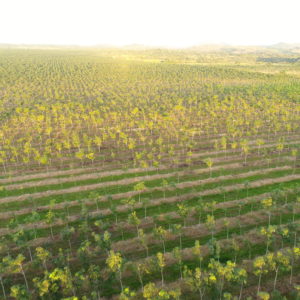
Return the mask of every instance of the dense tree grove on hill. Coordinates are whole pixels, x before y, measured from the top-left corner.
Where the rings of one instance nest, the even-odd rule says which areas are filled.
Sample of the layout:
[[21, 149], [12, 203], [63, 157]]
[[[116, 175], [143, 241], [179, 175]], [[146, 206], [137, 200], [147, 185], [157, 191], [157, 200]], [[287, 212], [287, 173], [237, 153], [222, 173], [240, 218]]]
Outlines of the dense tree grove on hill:
[[300, 299], [299, 273], [300, 251], [300, 173], [299, 168], [300, 138], [300, 67], [294, 57], [277, 57], [275, 62], [261, 60], [262, 54], [159, 50], [33, 49], [2, 49], [0, 56], [0, 298], [9, 299], [219, 299]]

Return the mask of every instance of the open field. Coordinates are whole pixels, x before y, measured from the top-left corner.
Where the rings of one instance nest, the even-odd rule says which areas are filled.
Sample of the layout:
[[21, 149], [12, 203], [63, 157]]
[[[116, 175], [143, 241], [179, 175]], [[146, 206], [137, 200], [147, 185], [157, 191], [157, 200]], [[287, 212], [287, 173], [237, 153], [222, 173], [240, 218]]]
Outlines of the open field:
[[282, 53], [273, 49], [256, 51], [206, 50], [172, 50], [62, 49], [3, 48], [0, 54], [0, 299], [71, 299], [75, 300], [112, 299], [190, 299], [268, 299], [265, 293], [273, 294], [271, 299], [300, 299], [300, 63], [296, 53]]

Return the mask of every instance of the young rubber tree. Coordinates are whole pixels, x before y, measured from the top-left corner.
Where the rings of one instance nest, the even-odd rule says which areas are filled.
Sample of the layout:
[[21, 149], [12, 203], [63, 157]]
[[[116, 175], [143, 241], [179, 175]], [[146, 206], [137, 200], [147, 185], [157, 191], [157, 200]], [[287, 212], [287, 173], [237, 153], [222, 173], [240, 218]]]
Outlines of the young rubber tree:
[[45, 223], [50, 226], [50, 230], [52, 239], [54, 239], [53, 229], [53, 225], [56, 218], [56, 214], [55, 213], [51, 208], [47, 213], [45, 217]]
[[199, 266], [201, 270], [201, 266], [203, 258], [201, 248], [200, 242], [201, 241], [197, 240], [196, 239], [195, 244], [193, 248], [192, 247], [193, 253], [195, 256], [199, 261]]
[[46, 272], [47, 270], [48, 272], [47, 261], [47, 260], [51, 258], [51, 254], [48, 250], [41, 247], [37, 247], [35, 250], [36, 252], [36, 256], [39, 261], [42, 262], [43, 266]]
[[147, 209], [150, 203], [150, 199], [148, 198], [143, 198], [142, 201], [142, 205], [144, 209], [144, 218], [148, 217], [147, 216]]
[[274, 237], [274, 235], [276, 232], [276, 226], [273, 226], [271, 225], [267, 227], [262, 227], [260, 230], [260, 234], [266, 237], [266, 254], [268, 253], [269, 249], [269, 247]]
[[25, 257], [21, 254], [20, 254], [14, 259], [12, 259], [9, 257], [4, 258], [4, 263], [8, 266], [8, 270], [12, 273], [15, 274], [19, 273], [22, 274], [24, 279], [27, 291], [29, 292], [29, 287], [28, 282], [24, 269], [24, 265]]
[[146, 252], [146, 257], [150, 256], [149, 255], [149, 252], [148, 241], [147, 237], [144, 232], [143, 229], [139, 229], [139, 235], [138, 233], [139, 240], [144, 248], [145, 248]]
[[166, 265], [165, 261], [164, 254], [160, 252], [159, 252], [156, 254], [157, 264], [160, 270], [161, 274], [161, 285], [164, 286], [164, 271], [163, 273], [164, 268]]
[[225, 265], [213, 259], [211, 259], [208, 266], [209, 272], [214, 275], [216, 279], [215, 284], [216, 287], [219, 293], [219, 299], [221, 300], [222, 299], [223, 291], [224, 286], [226, 282], [229, 282], [233, 280], [236, 267], [235, 263], [231, 262], [232, 261], [227, 261]]
[[103, 283], [103, 279], [101, 270], [99, 266], [97, 265], [91, 264], [88, 269], [87, 272], [87, 276], [90, 283], [90, 287], [94, 292], [96, 295], [95, 299], [100, 299], [100, 288]]
[[210, 230], [211, 234], [211, 239], [215, 238], [214, 237], [214, 235], [215, 227], [216, 223], [213, 215], [207, 215], [206, 223], [205, 223], [208, 229]]
[[275, 275], [273, 287], [273, 291], [277, 290], [276, 289], [278, 275], [279, 271], [281, 271], [285, 272], [291, 269], [290, 261], [290, 257], [289, 256], [284, 254], [282, 251], [278, 251], [272, 258], [274, 260], [275, 266]]
[[268, 266], [266, 261], [264, 257], [262, 256], [258, 256], [260, 257], [255, 258], [253, 262], [253, 272], [255, 276], [258, 276], [257, 295], [260, 291], [261, 285], [261, 279], [263, 274], [267, 274], [269, 270], [268, 271]]
[[198, 224], [200, 225], [201, 223], [202, 215], [204, 211], [204, 203], [202, 197], [199, 197], [199, 198], [197, 202], [197, 206], [195, 207], [195, 211], [198, 217]]
[[176, 235], [179, 235], [179, 244], [181, 250], [182, 248], [182, 240], [183, 228], [181, 224], [172, 224], [171, 227], [171, 232]]
[[137, 191], [138, 193], [139, 204], [141, 201], [141, 196], [142, 190], [143, 192], [146, 188], [145, 184], [144, 182], [141, 182], [137, 183], [134, 187], [134, 191]]
[[106, 260], [106, 263], [108, 267], [113, 273], [118, 274], [121, 290], [123, 292], [122, 272], [123, 263], [124, 263], [123, 259], [120, 253], [119, 252], [115, 252], [112, 250], [110, 250], [108, 256]]
[[267, 211], [268, 215], [268, 226], [270, 226], [271, 220], [271, 210], [273, 206], [273, 201], [271, 197], [269, 198], [265, 199], [264, 198], [261, 202], [263, 209]]
[[164, 254], [165, 252], [165, 241], [167, 234], [167, 230], [162, 227], [163, 226], [159, 226], [155, 228], [154, 227], [153, 232], [154, 236], [160, 239], [162, 243]]
[[159, 291], [159, 290], [154, 283], [150, 282], [144, 286], [143, 293], [143, 298], [149, 300], [153, 300], [157, 299]]
[[248, 273], [247, 273], [246, 269], [242, 268], [235, 268], [234, 272], [234, 276], [232, 281], [235, 282], [240, 285], [240, 288], [238, 300], [240, 300], [242, 299], [243, 289], [245, 285], [247, 282]]
[[11, 286], [11, 291], [10, 296], [17, 300], [29, 300], [30, 298], [30, 296], [28, 290], [22, 285], [15, 285]]
[[212, 172], [213, 160], [210, 158], [208, 158], [204, 160], [204, 162], [207, 166], [209, 169], [210, 175], [210, 179], [212, 176]]
[[7, 266], [3, 261], [1, 262], [0, 263], [0, 282], [1, 286], [4, 299], [7, 299], [6, 293], [3, 280], [5, 275], [7, 272]]
[[137, 235], [139, 238], [139, 225], [141, 224], [141, 220], [138, 217], [136, 213], [136, 211], [132, 212], [128, 217], [128, 223], [135, 226], [136, 228]]
[[206, 274], [199, 268], [198, 267], [193, 271], [189, 269], [185, 265], [184, 272], [184, 281], [192, 292], [198, 292], [199, 296], [200, 297], [198, 298], [202, 300], [205, 294], [205, 289], [206, 291], [208, 279]]
[[183, 203], [179, 203], [178, 205], [177, 203], [177, 212], [179, 216], [183, 219], [183, 225], [185, 228], [186, 224], [186, 220], [189, 214], [190, 209], [184, 204]]
[[290, 272], [290, 276], [289, 283], [292, 284], [293, 280], [293, 274], [295, 263], [299, 260], [300, 256], [300, 247], [293, 247], [292, 249], [288, 249], [288, 254], [290, 258], [291, 265]]
[[166, 197], [166, 191], [169, 185], [168, 181], [165, 179], [163, 179], [162, 182], [163, 192], [163, 196], [165, 200]]
[[131, 267], [136, 274], [141, 285], [141, 288], [144, 289], [144, 277], [146, 274], [150, 274], [150, 269], [148, 264], [147, 263], [146, 261], [145, 263], [139, 262], [132, 262], [131, 265]]

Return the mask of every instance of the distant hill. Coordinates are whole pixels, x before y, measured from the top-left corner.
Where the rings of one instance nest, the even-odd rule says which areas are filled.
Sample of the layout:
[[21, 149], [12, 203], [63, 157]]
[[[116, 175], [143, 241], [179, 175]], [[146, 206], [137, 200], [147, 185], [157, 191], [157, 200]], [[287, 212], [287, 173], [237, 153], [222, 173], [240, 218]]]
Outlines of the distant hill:
[[273, 45], [267, 46], [267, 48], [277, 50], [280, 52], [288, 54], [299, 54], [300, 52], [300, 44], [298, 43], [293, 44], [285, 43], [278, 43]]
[[152, 46], [141, 44], [132, 44], [120, 46], [105, 44], [100, 44], [87, 46], [73, 45], [48, 45], [10, 44], [0, 43], [0, 48], [15, 48], [38, 49], [99, 49], [132, 51], [147, 51], [152, 50], [159, 51], [172, 51], [202, 53], [215, 53], [220, 54], [225, 53], [231, 55], [248, 54], [252, 54], [260, 56], [275, 56], [288, 55], [294, 58], [300, 56], [300, 43], [288, 44], [290, 43], [279, 43], [271, 45], [232, 45], [223, 43], [217, 44], [202, 44], [189, 47], [181, 47], [181, 48], [162, 46]]

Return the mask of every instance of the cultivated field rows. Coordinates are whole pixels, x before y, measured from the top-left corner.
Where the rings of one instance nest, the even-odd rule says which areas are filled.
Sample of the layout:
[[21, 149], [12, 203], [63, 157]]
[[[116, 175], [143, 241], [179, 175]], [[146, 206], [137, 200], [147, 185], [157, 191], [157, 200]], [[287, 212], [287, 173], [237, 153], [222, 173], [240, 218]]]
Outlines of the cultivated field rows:
[[[273, 64], [253, 64], [256, 54], [238, 57], [244, 60], [244, 65], [237, 65], [234, 57], [225, 55], [227, 62], [219, 65], [190, 63], [187, 58], [211, 61], [212, 57], [220, 59], [216, 53], [203, 54], [167, 51], [108, 52], [95, 50], [7, 50], [0, 50], [0, 83], [0, 300], [199, 300], [285, 299], [297, 300], [300, 296], [300, 160], [300, 134], [299, 78], [282, 72], [285, 66]], [[296, 64], [289, 64], [289, 71], [299, 72]], [[264, 66], [275, 70], [268, 74], [262, 72]], [[146, 59], [151, 56], [158, 58], [151, 62]]]

